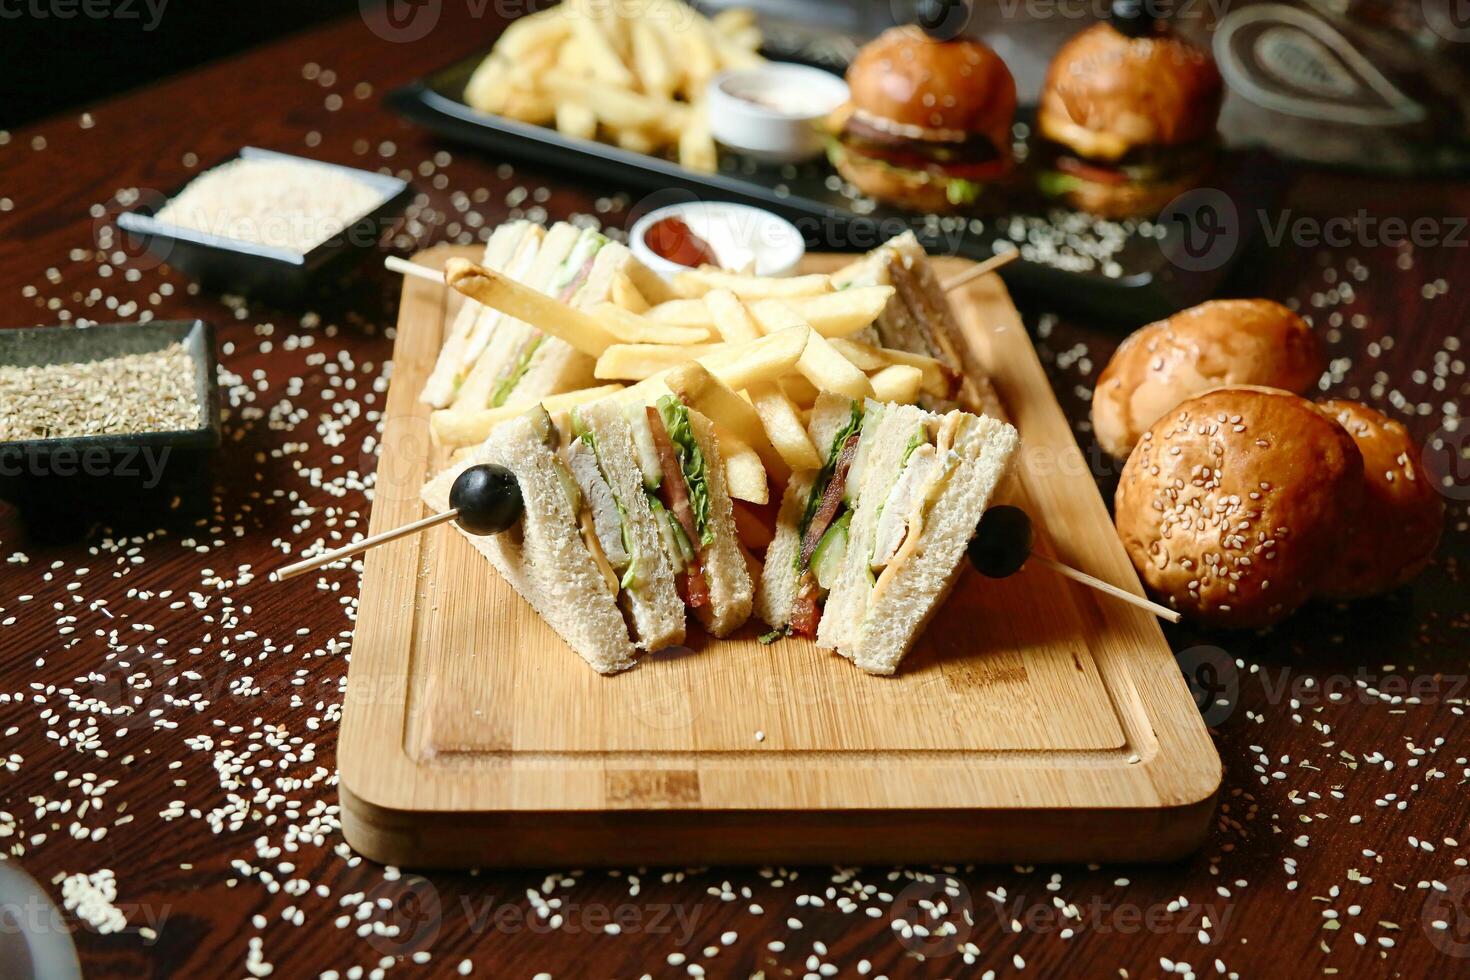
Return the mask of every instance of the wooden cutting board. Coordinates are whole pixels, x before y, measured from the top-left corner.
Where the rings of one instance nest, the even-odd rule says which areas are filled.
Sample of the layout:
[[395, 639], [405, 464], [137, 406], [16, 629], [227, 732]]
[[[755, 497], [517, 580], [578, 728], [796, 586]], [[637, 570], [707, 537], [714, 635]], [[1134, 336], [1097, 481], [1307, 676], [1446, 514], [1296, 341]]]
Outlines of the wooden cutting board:
[[[729, 641], [711, 641], [692, 628], [688, 649], [646, 657], [636, 669], [607, 678], [593, 673], [453, 529], [442, 526], [367, 553], [338, 757], [344, 833], [351, 846], [377, 861], [410, 866], [1133, 860], [1174, 858], [1197, 847], [1207, 829], [1221, 775], [1219, 759], [1158, 625], [1151, 617], [1033, 566], [1006, 580], [988, 580], [969, 570], [894, 678], [873, 677], [802, 639], [760, 646], [756, 622]], [[1032, 514], [1041, 550], [1104, 579], [1142, 591], [1005, 286], [992, 274], [951, 296], [972, 347], [973, 369], [990, 376], [1023, 442], [1016, 474], [1001, 496]], [[447, 460], [430, 442], [427, 407], [416, 399], [461, 297], [430, 282], [406, 278], [370, 529], [374, 534], [425, 515], [419, 488]], [[475, 258], [481, 249], [438, 247], [415, 258], [436, 267], [455, 254]], [[848, 259], [813, 255], [807, 270], [830, 270]], [[945, 277], [968, 266], [963, 260], [935, 259]]]

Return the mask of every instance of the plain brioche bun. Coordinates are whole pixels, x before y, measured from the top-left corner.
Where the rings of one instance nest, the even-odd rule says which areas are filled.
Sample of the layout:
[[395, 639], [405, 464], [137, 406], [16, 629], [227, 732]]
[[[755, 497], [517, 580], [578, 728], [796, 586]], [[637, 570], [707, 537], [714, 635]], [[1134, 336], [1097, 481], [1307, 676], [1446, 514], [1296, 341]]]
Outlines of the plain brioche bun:
[[1121, 344], [1099, 377], [1092, 402], [1092, 423], [1101, 447], [1116, 458], [1126, 458], [1142, 435], [1154, 422], [1185, 400], [1217, 387], [1229, 385], [1260, 385], [1300, 393], [1314, 387], [1324, 368], [1320, 344], [1304, 320], [1280, 304], [1264, 299], [1212, 300], [1136, 330]]
[[1015, 82], [1001, 58], [983, 42], [972, 39], [935, 40], [912, 25], [890, 28], [859, 51], [846, 73], [852, 107], [875, 117], [902, 126], [986, 136], [999, 147], [1008, 145], [1017, 102]]
[[1215, 132], [1223, 91], [1221, 75], [1208, 51], [1170, 34], [1130, 39], [1105, 22], [1082, 31], [1064, 44], [1052, 61], [1043, 86], [1037, 121], [1042, 135], [1091, 159], [1116, 160], [1136, 146], [1178, 146], [1211, 137]]
[[1262, 627], [1281, 621], [1309, 598], [1343, 549], [1347, 521], [1354, 515], [1362, 479], [1363, 459], [1348, 432], [1310, 402], [1290, 392], [1250, 386], [1221, 388], [1180, 404], [1145, 433], [1126, 464], [1115, 499], [1117, 529], [1140, 576], [1169, 606], [1204, 623], [1226, 627]]
[[1362, 492], [1356, 517], [1350, 518], [1346, 530], [1347, 544], [1341, 557], [1328, 570], [1319, 592], [1330, 598], [1359, 598], [1390, 591], [1408, 582], [1428, 564], [1436, 549], [1444, 525], [1444, 501], [1420, 467], [1421, 451], [1404, 425], [1365, 405], [1345, 400], [1326, 400], [1318, 405], [1341, 425], [1354, 440], [1364, 460]]

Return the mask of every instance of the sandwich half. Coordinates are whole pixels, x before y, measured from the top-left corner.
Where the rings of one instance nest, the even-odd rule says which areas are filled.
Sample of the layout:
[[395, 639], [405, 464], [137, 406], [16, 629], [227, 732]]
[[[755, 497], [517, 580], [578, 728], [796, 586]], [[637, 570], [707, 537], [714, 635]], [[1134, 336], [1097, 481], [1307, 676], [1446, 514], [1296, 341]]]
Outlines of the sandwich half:
[[762, 578], [757, 610], [771, 627], [817, 638], [818, 646], [836, 650], [870, 673], [891, 674], [958, 579], [970, 538], [1018, 443], [1015, 429], [1003, 422], [954, 410], [942, 416], [911, 406], [857, 401], [823, 392], [812, 411], [811, 433], [827, 453], [820, 471], [794, 475], [784, 496]]
[[725, 637], [747, 621], [753, 604], [753, 586], [735, 527], [733, 507], [725, 481], [724, 464], [710, 421], [672, 395], [665, 395], [656, 406], [629, 405], [625, 411], [638, 457], [644, 491], [660, 531], [680, 597], [712, 636]]
[[855, 338], [889, 348], [933, 357], [955, 370], [963, 370], [961, 355], [963, 341], [958, 323], [925, 252], [913, 232], [909, 231], [897, 236], [832, 276], [838, 288], [873, 285], [892, 285], [896, 292], [866, 335], [858, 334]]
[[999, 420], [954, 410], [941, 416], [907, 405], [888, 405], [874, 428], [848, 530], [845, 554], [829, 594], [817, 633], [818, 647], [834, 649], [869, 673], [891, 675], [962, 573], [968, 542], [1008, 467], [1019, 441], [1015, 428]]
[[675, 593], [671, 569], [660, 544], [660, 530], [638, 496], [640, 480], [629, 435], [614, 416], [595, 412], [559, 428], [540, 407], [498, 426], [473, 457], [439, 475], [424, 488], [423, 497], [432, 508], [447, 509], [453, 480], [469, 465], [494, 462], [513, 471], [520, 489], [525, 509], [518, 525], [499, 535], [464, 535], [555, 631], [598, 673], [612, 673], [633, 666], [637, 649], [660, 649], [684, 640], [683, 611]]
[[[453, 403], [462, 384], [479, 357], [502, 314], [467, 299], [461, 306], [442, 346], [434, 368], [420, 397], [435, 408], [445, 408]], [[528, 221], [510, 221], [497, 227], [487, 243], [481, 263], [487, 267], [516, 277], [518, 269], [528, 268], [546, 234], [540, 226]]]

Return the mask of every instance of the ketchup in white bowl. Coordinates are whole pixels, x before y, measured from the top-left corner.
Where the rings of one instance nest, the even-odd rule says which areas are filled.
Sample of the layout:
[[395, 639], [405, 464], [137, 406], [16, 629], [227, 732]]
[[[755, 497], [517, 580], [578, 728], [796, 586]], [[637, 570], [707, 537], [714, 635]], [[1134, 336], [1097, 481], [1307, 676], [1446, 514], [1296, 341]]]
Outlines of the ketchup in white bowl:
[[802, 233], [786, 219], [759, 208], [722, 202], [694, 201], [659, 208], [641, 217], [630, 229], [629, 244], [636, 258], [668, 280], [680, 272], [703, 265], [764, 276], [782, 276], [792, 274], [806, 251]]

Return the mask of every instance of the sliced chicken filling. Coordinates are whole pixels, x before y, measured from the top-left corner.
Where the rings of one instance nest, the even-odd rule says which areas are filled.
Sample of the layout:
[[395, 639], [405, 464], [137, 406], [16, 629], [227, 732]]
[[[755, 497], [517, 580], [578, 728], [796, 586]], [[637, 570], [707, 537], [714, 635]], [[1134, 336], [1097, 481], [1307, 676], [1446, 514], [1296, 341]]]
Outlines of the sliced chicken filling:
[[603, 555], [615, 571], [624, 572], [632, 561], [624, 542], [622, 510], [610, 486], [600, 470], [595, 452], [581, 438], [573, 441], [567, 453], [568, 466], [581, 492], [584, 503], [584, 513], [590, 516], [595, 537]]

